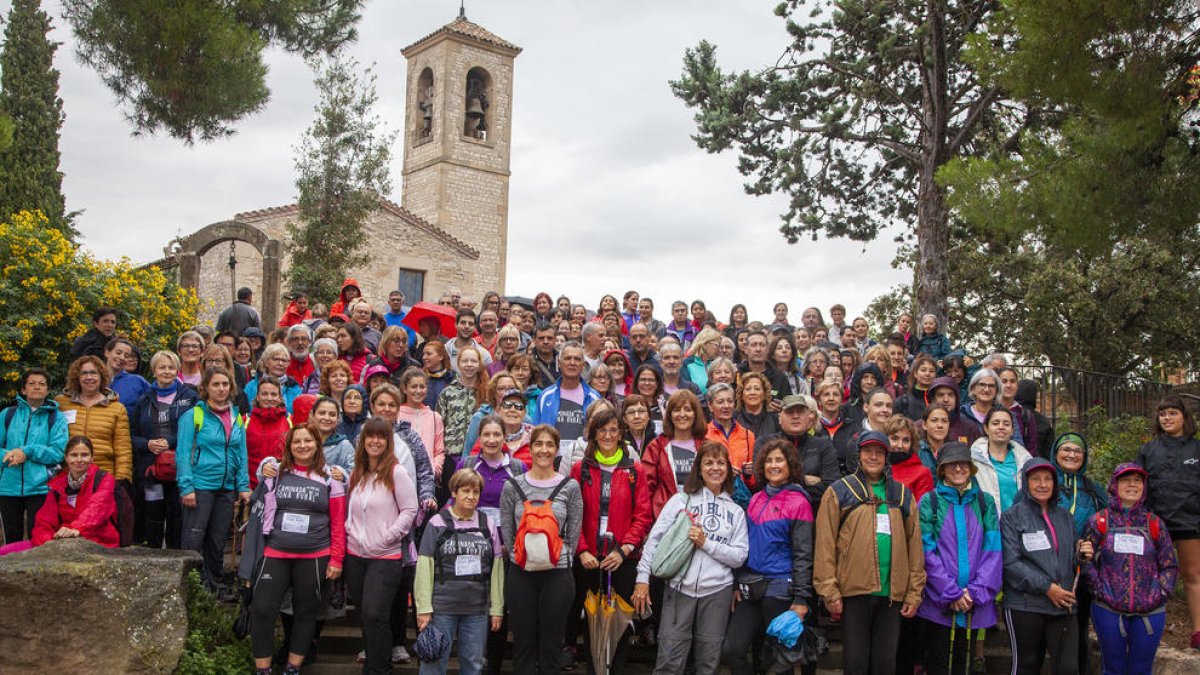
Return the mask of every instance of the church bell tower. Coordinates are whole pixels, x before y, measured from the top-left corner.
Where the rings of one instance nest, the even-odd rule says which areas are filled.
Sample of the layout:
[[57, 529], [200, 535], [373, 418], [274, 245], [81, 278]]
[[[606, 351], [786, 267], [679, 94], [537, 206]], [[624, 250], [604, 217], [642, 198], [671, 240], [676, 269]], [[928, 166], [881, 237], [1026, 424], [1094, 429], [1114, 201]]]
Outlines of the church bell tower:
[[506, 273], [508, 196], [510, 171], [513, 65], [522, 49], [472, 22], [461, 11], [457, 19], [402, 50], [407, 66], [402, 206], [475, 248], [480, 254], [473, 282], [476, 299], [488, 290], [504, 291]]

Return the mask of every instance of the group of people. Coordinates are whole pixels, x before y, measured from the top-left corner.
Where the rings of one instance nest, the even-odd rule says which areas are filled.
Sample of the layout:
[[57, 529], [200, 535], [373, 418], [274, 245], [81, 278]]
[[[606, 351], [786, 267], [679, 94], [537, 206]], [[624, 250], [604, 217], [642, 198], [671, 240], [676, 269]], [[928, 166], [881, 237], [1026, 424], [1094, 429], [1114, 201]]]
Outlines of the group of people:
[[[595, 312], [543, 292], [527, 307], [490, 292], [478, 307], [452, 294], [442, 300], [456, 311], [455, 336], [442, 336], [436, 321], [409, 322], [398, 290], [379, 315], [350, 279], [328, 311], [295, 296], [279, 326], [264, 334], [246, 289], [213, 329], [199, 326], [147, 360], [119, 331], [116, 310], [99, 308], [88, 333], [75, 342], [65, 383], [53, 383], [46, 369], [24, 373], [15, 405], [0, 412], [0, 510], [7, 553], [74, 536], [112, 547], [131, 544], [197, 550], [206, 587], [224, 599], [237, 598], [223, 561], [237, 522], [248, 518], [245, 539], [235, 541], [247, 590], [255, 673], [295, 672], [316, 653], [324, 621], [344, 611], [336, 586], [362, 617], [363, 673], [385, 673], [417, 652], [423, 673], [445, 673], [453, 642], [461, 673], [500, 672], [510, 634], [515, 673], [622, 672], [632, 638], [657, 646], [655, 673], [756, 673], [794, 662], [811, 674], [817, 666], [794, 639], [840, 621], [845, 673], [983, 672], [983, 635], [1004, 617], [1015, 673], [1038, 673], [1048, 656], [1056, 673], [1086, 672], [1088, 624], [1097, 630], [1105, 673], [1149, 673], [1178, 571], [1182, 570], [1193, 623], [1192, 647], [1200, 648], [1200, 448], [1192, 415], [1180, 399], [1168, 396], [1156, 408], [1153, 437], [1102, 486], [1087, 476], [1088, 445], [1079, 433], [1057, 436], [1036, 408], [1036, 389], [997, 353], [975, 361], [950, 347], [935, 318], [902, 316], [877, 345], [865, 321], [834, 305], [829, 325], [814, 307], [793, 327], [781, 302], [769, 322], [752, 322], [740, 304], [723, 324], [699, 301], [673, 304], [670, 321], [657, 321], [650, 298], [604, 296]], [[620, 597], [637, 615], [605, 663], [593, 662], [584, 604], [588, 591]], [[273, 648], [278, 617], [287, 635], [281, 654]]]

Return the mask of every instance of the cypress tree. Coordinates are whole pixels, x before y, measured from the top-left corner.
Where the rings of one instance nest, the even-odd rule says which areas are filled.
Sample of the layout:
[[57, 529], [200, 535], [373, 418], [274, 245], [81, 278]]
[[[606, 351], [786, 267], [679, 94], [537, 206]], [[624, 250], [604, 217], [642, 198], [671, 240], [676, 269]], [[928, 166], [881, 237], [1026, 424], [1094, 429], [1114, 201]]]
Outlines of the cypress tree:
[[65, 211], [60, 164], [59, 139], [63, 119], [62, 102], [58, 95], [59, 73], [52, 65], [57, 45], [48, 39], [51, 23], [48, 15], [42, 11], [38, 0], [14, 0], [6, 25], [3, 48], [0, 52], [0, 116], [7, 116], [12, 122], [12, 144], [0, 152], [0, 220], [20, 210], [41, 210], [52, 225], [74, 240], [76, 233]]

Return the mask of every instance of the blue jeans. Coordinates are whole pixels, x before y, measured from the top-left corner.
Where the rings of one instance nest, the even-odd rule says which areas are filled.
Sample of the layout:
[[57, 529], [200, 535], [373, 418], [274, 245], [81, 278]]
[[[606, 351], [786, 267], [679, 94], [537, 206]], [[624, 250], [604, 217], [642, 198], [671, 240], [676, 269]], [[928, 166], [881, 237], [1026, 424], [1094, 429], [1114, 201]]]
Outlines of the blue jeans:
[[488, 614], [458, 615], [434, 612], [431, 622], [436, 627], [452, 641], [451, 649], [447, 649], [438, 663], [420, 663], [420, 675], [444, 675], [447, 671], [448, 664], [453, 646], [457, 645], [460, 675], [479, 675], [482, 669], [484, 657], [484, 649], [490, 622]]
[[[1165, 625], [1165, 611], [1143, 617], [1139, 616], [1122, 616], [1096, 603], [1092, 606], [1092, 620], [1098, 636], [1102, 655], [1102, 672], [1106, 675], [1129, 675], [1148, 674], [1153, 671], [1153, 662]], [[1149, 624], [1149, 633], [1147, 629], [1147, 619]]]

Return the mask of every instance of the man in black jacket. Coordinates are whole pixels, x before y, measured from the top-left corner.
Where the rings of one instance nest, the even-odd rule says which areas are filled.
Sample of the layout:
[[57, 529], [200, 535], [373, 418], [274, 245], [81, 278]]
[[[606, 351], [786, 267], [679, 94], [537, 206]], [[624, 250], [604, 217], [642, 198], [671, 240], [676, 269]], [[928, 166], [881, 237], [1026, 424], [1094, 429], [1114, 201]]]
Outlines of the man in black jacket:
[[75, 339], [71, 347], [69, 355], [72, 362], [82, 356], [89, 355], [104, 359], [105, 348], [108, 342], [116, 334], [117, 320], [117, 311], [114, 307], [102, 306], [94, 311], [92, 317], [93, 325], [86, 333]]
[[779, 417], [780, 435], [765, 435], [756, 439], [754, 453], [755, 459], [766, 442], [775, 438], [783, 438], [789, 441], [798, 454], [803, 468], [803, 480], [799, 481], [806, 491], [815, 514], [826, 489], [841, 477], [837, 452], [830, 440], [825, 437], [819, 437], [809, 433], [819, 418], [819, 407], [812, 397], [805, 395], [788, 395], [783, 400]]

